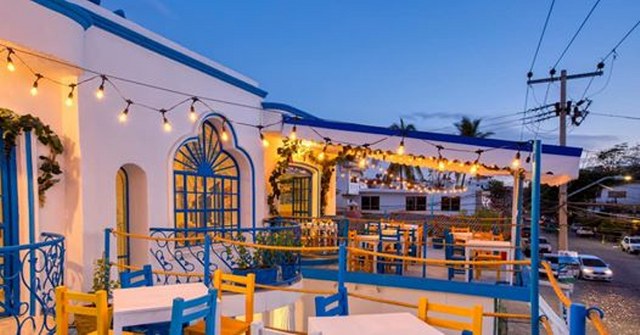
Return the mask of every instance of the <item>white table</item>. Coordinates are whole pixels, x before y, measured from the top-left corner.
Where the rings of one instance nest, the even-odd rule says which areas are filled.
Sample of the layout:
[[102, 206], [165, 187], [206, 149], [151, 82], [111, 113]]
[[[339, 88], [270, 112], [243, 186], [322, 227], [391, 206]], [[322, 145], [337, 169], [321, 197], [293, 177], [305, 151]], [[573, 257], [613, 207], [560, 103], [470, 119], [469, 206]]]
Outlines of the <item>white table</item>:
[[[208, 288], [202, 283], [185, 283], [187, 284], [164, 285], [145, 287], [121, 289], [115, 289], [113, 292], [113, 335], [121, 335], [123, 327], [163, 322], [169, 322], [171, 319], [171, 311], [174, 298], [180, 297], [187, 300], [202, 296], [208, 293]], [[219, 313], [220, 307], [216, 309], [216, 317], [219, 321]], [[220, 329], [216, 326], [216, 330]]]
[[406, 335], [443, 335], [443, 333], [432, 326], [417, 318], [416, 316], [409, 313], [391, 313], [387, 314], [369, 314], [329, 317], [310, 317], [308, 320], [308, 334], [335, 335], [351, 335], [356, 334], [379, 335], [401, 334]]
[[[472, 251], [477, 250], [489, 251], [506, 252], [507, 256], [507, 261], [513, 261], [514, 257], [514, 249], [509, 241], [501, 241], [479, 240], [468, 240], [465, 244], [465, 260], [469, 263]], [[513, 283], [513, 271], [514, 267], [512, 263], [506, 266], [507, 272], [507, 276], [509, 284], [512, 285]], [[471, 280], [469, 271], [470, 267], [468, 263], [465, 266], [465, 274], [467, 281]]]

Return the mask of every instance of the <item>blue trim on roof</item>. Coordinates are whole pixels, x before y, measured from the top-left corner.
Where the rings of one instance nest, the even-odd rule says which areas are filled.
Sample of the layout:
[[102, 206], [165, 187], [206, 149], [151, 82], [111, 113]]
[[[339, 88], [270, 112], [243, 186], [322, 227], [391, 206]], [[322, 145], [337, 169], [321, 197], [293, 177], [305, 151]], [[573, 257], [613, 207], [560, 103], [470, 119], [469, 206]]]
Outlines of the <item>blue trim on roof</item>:
[[[483, 147], [498, 148], [517, 151], [532, 151], [532, 144], [529, 142], [521, 142], [495, 139], [467, 137], [456, 135], [416, 131], [406, 133], [405, 137], [410, 138], [453, 143]], [[283, 116], [283, 122], [287, 124], [315, 127], [337, 130], [391, 136], [400, 136], [397, 130], [393, 130], [385, 127], [365, 125], [352, 123], [330, 121], [319, 119], [309, 119], [287, 116]], [[552, 145], [543, 145], [542, 149], [542, 153], [575, 157], [580, 157], [582, 153], [582, 148], [572, 147], [563, 147]]]
[[[524, 287], [468, 282], [461, 282], [437, 279], [368, 273], [360, 272], [346, 272], [346, 282], [379, 286], [394, 287], [419, 290], [450, 293], [510, 300], [528, 302], [529, 300], [529, 287]], [[332, 281], [337, 281], [338, 271], [336, 270], [302, 267], [303, 278]]]
[[71, 19], [77, 23], [85, 30], [92, 26], [93, 22], [91, 17], [84, 8], [77, 5], [60, 0], [32, 0], [33, 2], [65, 16]]
[[82, 26], [86, 30], [92, 26], [95, 26], [133, 43], [165, 57], [209, 75], [238, 88], [263, 98], [267, 96], [268, 92], [200, 61], [183, 53], [145, 36], [97, 14], [82, 7], [63, 0], [31, 0], [34, 2], [71, 19]]
[[282, 111], [290, 113], [297, 117], [314, 120], [321, 120], [321, 119], [309, 113], [287, 104], [274, 102], [263, 102], [261, 106], [265, 109], [273, 109]]

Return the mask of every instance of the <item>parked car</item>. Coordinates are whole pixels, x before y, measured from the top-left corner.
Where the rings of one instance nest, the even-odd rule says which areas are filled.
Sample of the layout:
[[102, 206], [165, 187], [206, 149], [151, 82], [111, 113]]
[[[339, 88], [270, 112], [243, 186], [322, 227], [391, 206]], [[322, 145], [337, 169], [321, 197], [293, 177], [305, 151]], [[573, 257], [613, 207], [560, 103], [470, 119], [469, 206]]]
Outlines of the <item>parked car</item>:
[[[580, 262], [575, 252], [565, 252], [558, 254], [542, 254], [541, 261], [549, 262], [553, 275], [561, 281], [566, 282], [573, 282], [580, 274]], [[546, 276], [546, 271], [540, 264], [539, 271], [540, 275]]]
[[593, 228], [587, 227], [581, 227], [576, 230], [576, 235], [580, 237], [593, 237], [595, 236], [595, 232]]
[[588, 280], [600, 280], [611, 281], [613, 278], [613, 273], [608, 264], [598, 257], [591, 255], [579, 255], [580, 263], [580, 278]]
[[[539, 244], [539, 252], [540, 254], [551, 253], [552, 251], [552, 247], [547, 238], [542, 236], [538, 238]], [[530, 240], [531, 239], [527, 238], [522, 240], [523, 248], [523, 252], [526, 256], [530, 257], [531, 253], [531, 245]]]
[[621, 247], [622, 251], [630, 253], [639, 253], [640, 251], [640, 236], [626, 236], [622, 239], [621, 243]]

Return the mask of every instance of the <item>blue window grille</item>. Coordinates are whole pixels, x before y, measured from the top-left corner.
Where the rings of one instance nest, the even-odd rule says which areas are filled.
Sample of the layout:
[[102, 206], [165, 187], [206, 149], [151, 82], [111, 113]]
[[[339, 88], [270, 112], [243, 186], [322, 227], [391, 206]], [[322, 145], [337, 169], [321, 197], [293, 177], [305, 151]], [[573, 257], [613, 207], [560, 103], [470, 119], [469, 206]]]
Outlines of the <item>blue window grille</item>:
[[225, 151], [217, 130], [211, 122], [205, 121], [202, 126], [197, 137], [187, 141], [177, 150], [174, 160], [174, 193], [175, 227], [179, 229], [207, 228], [211, 227], [234, 229], [240, 227], [240, 183], [238, 166], [236, 161], [229, 153]]

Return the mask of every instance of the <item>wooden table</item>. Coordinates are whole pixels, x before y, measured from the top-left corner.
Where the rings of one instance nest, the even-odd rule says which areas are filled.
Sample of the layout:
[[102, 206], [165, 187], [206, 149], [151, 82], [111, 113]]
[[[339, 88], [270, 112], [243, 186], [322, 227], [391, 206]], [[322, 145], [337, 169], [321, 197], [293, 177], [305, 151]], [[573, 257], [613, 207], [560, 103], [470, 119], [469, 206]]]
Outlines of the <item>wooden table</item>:
[[[468, 240], [465, 244], [465, 260], [469, 263], [472, 251], [476, 250], [489, 251], [506, 252], [507, 256], [507, 261], [514, 261], [514, 249], [509, 241], [500, 241], [478, 240], [473, 240]], [[512, 263], [506, 266], [507, 270], [507, 276], [509, 284], [512, 285], [513, 283], [513, 271], [514, 267]], [[470, 267], [468, 263], [465, 266], [465, 272], [466, 280], [469, 281], [471, 280], [470, 271], [469, 272]]]
[[351, 335], [356, 334], [379, 335], [401, 334], [404, 335], [444, 335], [441, 331], [428, 324], [409, 313], [390, 313], [386, 314], [367, 314], [331, 317], [310, 317], [308, 320], [308, 335]]
[[[202, 283], [184, 283], [186, 284], [163, 285], [148, 287], [144, 287], [121, 289], [115, 289], [113, 292], [113, 335], [121, 335], [123, 327], [164, 322], [169, 322], [171, 319], [171, 311], [174, 298], [180, 297], [187, 300], [202, 296], [208, 293], [208, 288]], [[219, 321], [219, 312], [220, 308], [217, 308], [216, 313]], [[217, 334], [220, 327], [216, 327]]]

